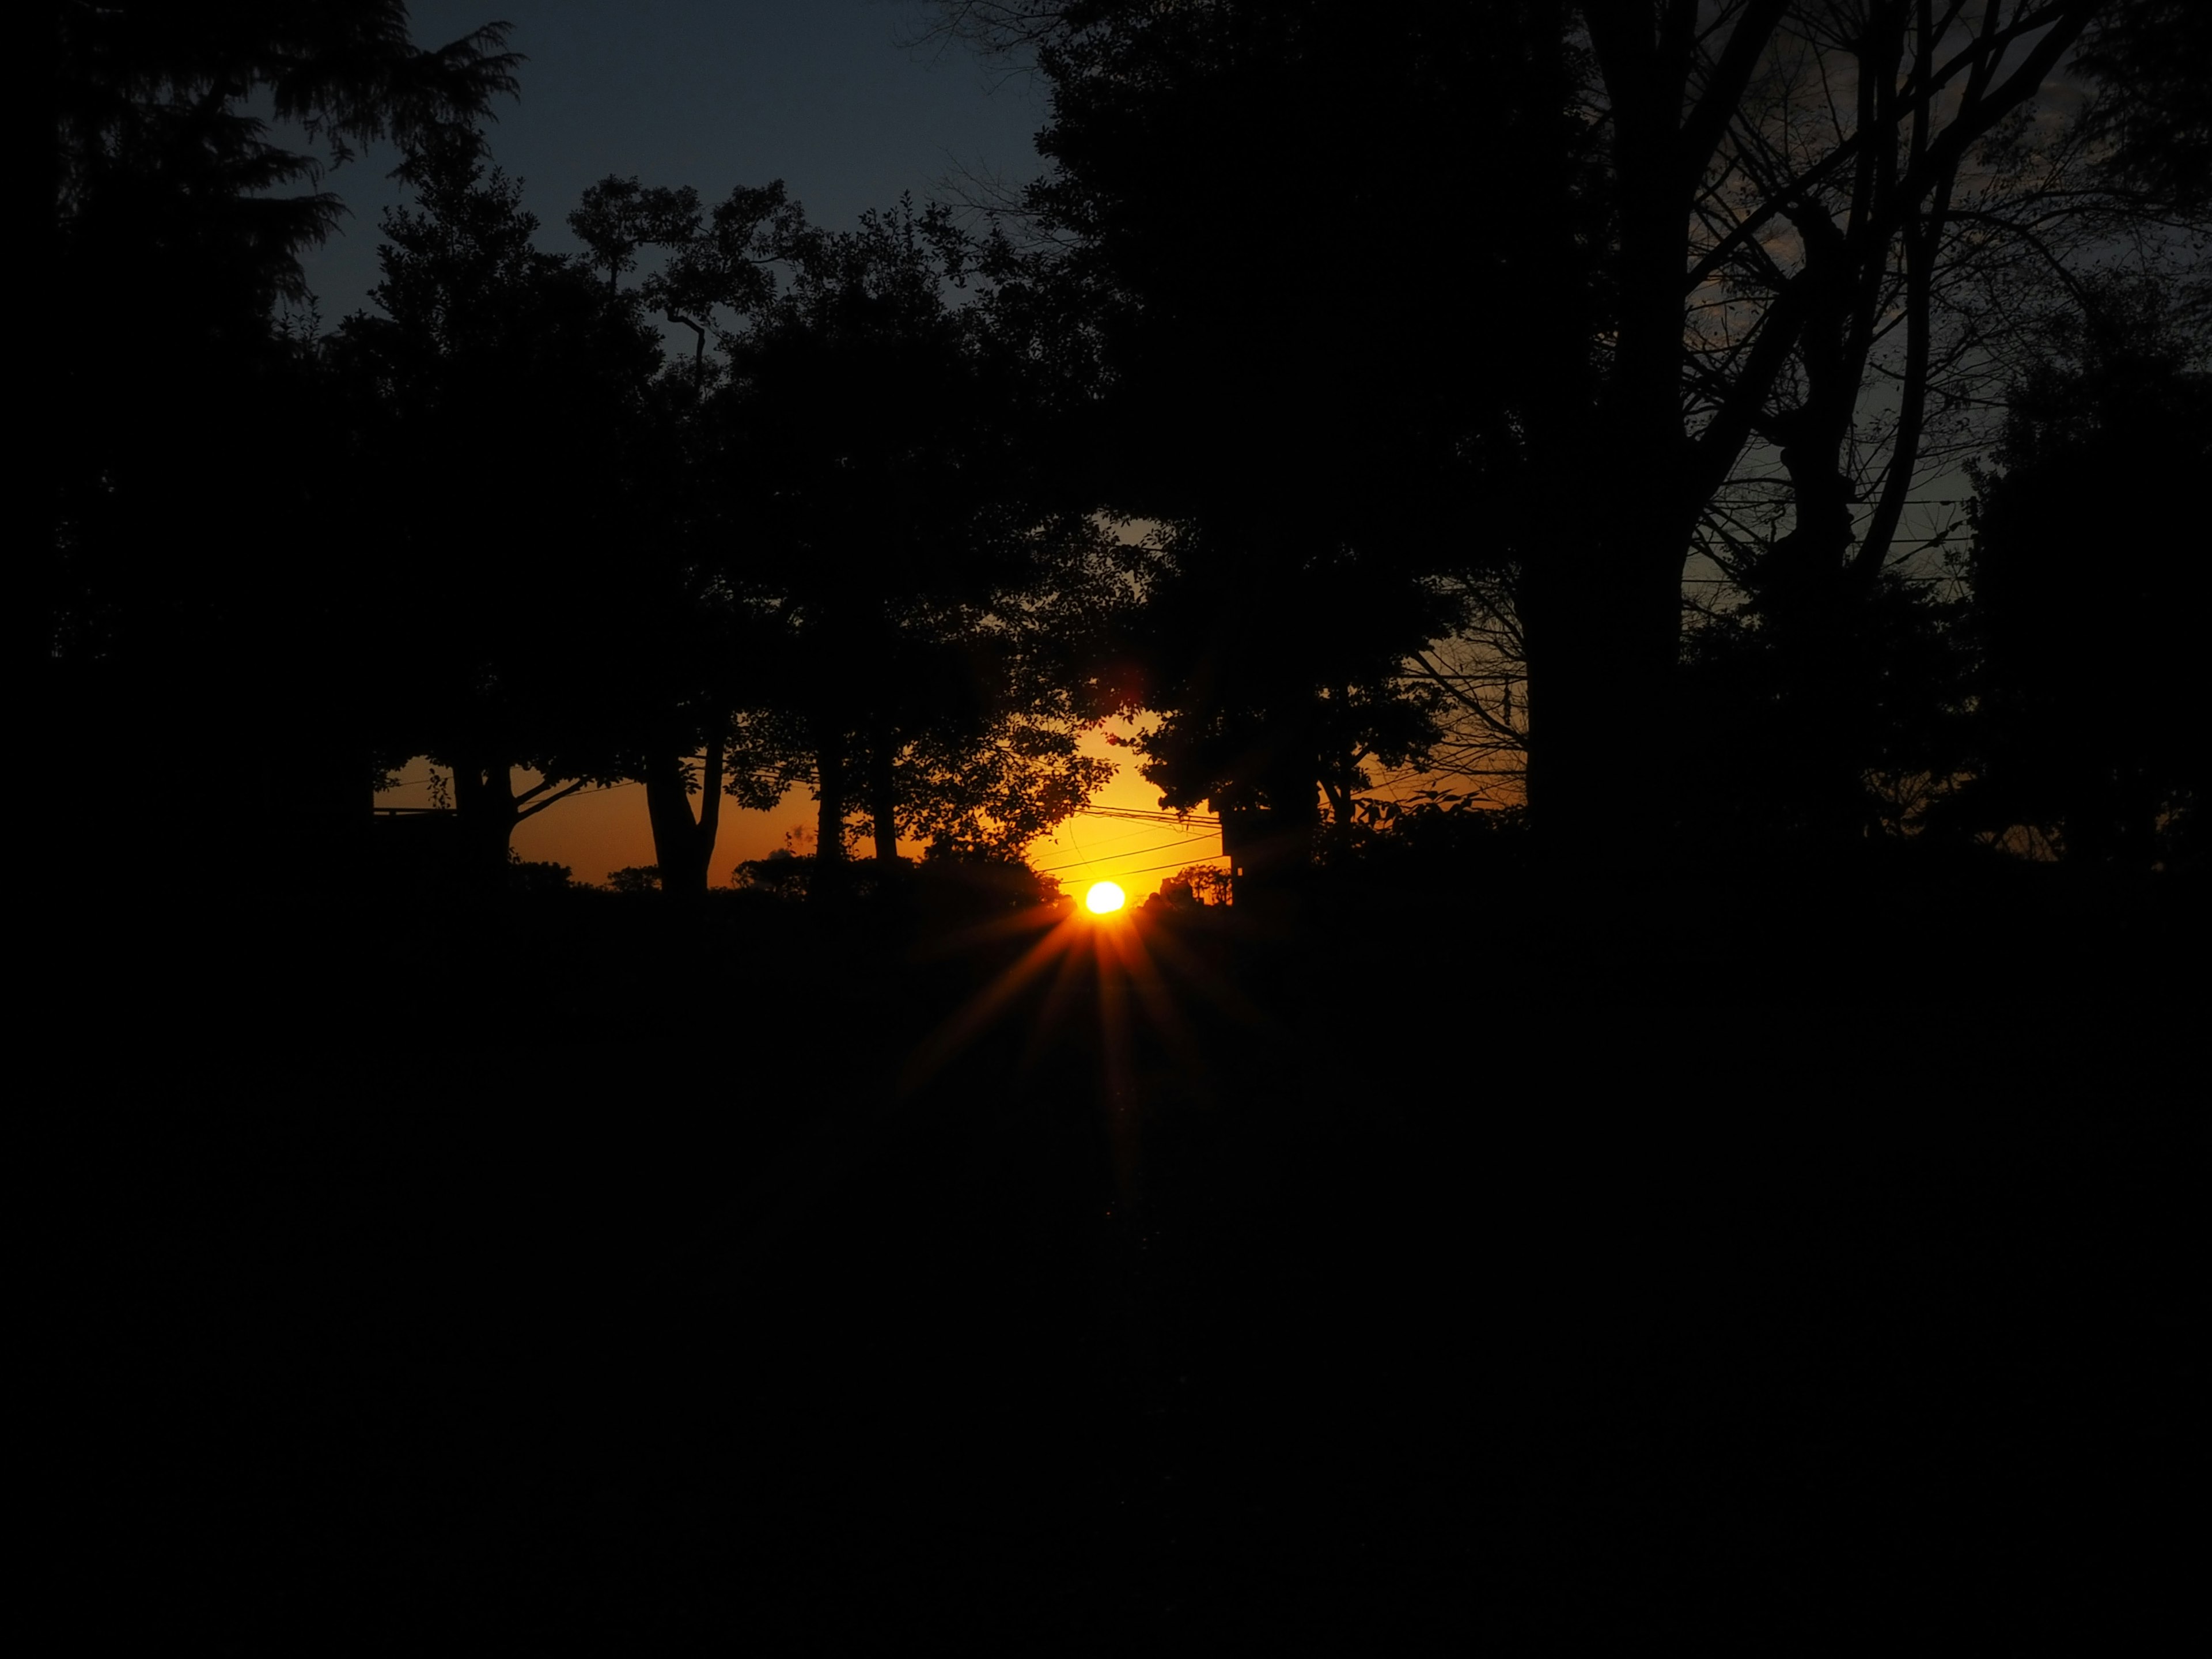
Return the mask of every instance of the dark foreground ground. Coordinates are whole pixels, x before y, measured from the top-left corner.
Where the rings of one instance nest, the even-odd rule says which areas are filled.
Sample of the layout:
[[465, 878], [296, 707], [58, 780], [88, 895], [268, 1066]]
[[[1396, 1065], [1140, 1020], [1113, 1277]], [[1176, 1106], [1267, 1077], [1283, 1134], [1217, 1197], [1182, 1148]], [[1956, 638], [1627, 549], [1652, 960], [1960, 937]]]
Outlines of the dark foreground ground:
[[2154, 1651], [2190, 1605], [2202, 1468], [2202, 933], [2167, 896], [1862, 890], [1791, 901], [1685, 886], [1606, 908], [1421, 902], [1136, 923], [1156, 973], [1102, 968], [1090, 945], [972, 1022], [961, 1013], [1037, 935], [948, 943], [950, 926], [723, 904], [688, 922], [612, 900], [447, 913], [305, 905], [249, 927], [126, 915], [52, 945], [25, 1138], [41, 1388], [18, 1422], [55, 1484], [35, 1518], [75, 1650], [241, 1653], [1437, 1651]]

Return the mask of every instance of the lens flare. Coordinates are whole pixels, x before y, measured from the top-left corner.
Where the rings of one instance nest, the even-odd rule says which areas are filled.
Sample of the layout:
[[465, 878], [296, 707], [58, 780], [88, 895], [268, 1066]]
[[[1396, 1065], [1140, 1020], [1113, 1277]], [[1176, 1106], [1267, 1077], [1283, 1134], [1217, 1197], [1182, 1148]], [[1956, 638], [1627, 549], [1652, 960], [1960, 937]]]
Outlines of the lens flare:
[[1126, 895], [1121, 886], [1111, 882], [1100, 882], [1089, 888], [1085, 901], [1088, 909], [1094, 914], [1105, 915], [1121, 908], [1126, 901]]

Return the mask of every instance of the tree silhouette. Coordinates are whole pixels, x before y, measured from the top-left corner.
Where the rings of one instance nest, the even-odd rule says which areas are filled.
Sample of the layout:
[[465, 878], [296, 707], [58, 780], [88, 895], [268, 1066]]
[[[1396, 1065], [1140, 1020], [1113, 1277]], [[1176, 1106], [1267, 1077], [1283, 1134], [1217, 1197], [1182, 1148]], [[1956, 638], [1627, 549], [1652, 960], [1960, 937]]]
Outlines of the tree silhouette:
[[701, 232], [700, 203], [693, 187], [644, 187], [635, 176], [627, 179], [611, 175], [587, 188], [579, 206], [567, 216], [570, 228], [586, 246], [592, 265], [605, 270], [610, 292], [618, 289], [621, 276], [635, 268], [637, 251], [651, 245], [671, 250], [688, 246]]
[[[657, 343], [626, 297], [602, 288], [589, 269], [537, 249], [535, 217], [521, 208], [520, 186], [462, 144], [421, 149], [407, 165], [420, 204], [386, 214], [377, 315], [349, 317], [331, 346], [331, 359], [352, 397], [359, 461], [410, 484], [374, 522], [364, 558], [386, 645], [379, 722], [387, 753], [424, 753], [449, 766], [471, 862], [489, 881], [502, 866], [513, 827], [592, 777], [618, 772], [617, 723], [636, 704], [621, 651], [604, 649], [609, 629], [644, 630], [652, 600], [632, 597], [611, 617], [602, 586], [608, 554], [629, 545], [651, 498], [643, 461], [656, 452], [646, 389], [660, 360]], [[518, 793], [511, 779], [517, 766], [540, 769], [542, 781]]]
[[[96, 276], [123, 240], [157, 264], [159, 283], [137, 271], [137, 292], [161, 300], [173, 281], [189, 284], [175, 307], [208, 326], [244, 307], [248, 325], [261, 322], [273, 297], [304, 297], [297, 253], [329, 233], [340, 204], [332, 195], [275, 196], [279, 188], [319, 179], [323, 160], [270, 141], [266, 120], [246, 110], [254, 96], [342, 163], [359, 142], [386, 139], [407, 147], [474, 126], [498, 95], [514, 94], [520, 57], [501, 51], [508, 26], [491, 23], [439, 49], [415, 46], [403, 0], [349, 0], [305, 9], [244, 7], [208, 0], [167, 5], [40, 5], [52, 116], [46, 169], [58, 213], [50, 230], [77, 281]], [[209, 303], [227, 289], [231, 303]]]
[[2106, 289], [2049, 361], [2014, 387], [1995, 467], [1978, 479], [1971, 572], [1983, 653], [1980, 720], [1984, 772], [1959, 804], [1959, 817], [1990, 830], [2021, 824], [2046, 829], [2067, 860], [2140, 872], [2173, 859], [2193, 836], [2206, 781], [2193, 671], [2197, 633], [2187, 574], [2192, 525], [2204, 517], [2197, 484], [2212, 454], [2212, 378], [2203, 370], [2203, 343], [2179, 331], [2157, 290]]
[[716, 314], [729, 309], [741, 330], [775, 295], [775, 267], [811, 234], [779, 181], [758, 189], [739, 187], [705, 217], [693, 187], [651, 187], [611, 176], [590, 187], [569, 221], [616, 299], [641, 247], [659, 246], [668, 257], [634, 290], [633, 301], [693, 330], [696, 343], [689, 374], [665, 374], [650, 386], [644, 407], [649, 436], [631, 450], [626, 569], [614, 582], [604, 664], [622, 689], [603, 703], [597, 750], [574, 750], [569, 763], [584, 773], [625, 777], [643, 785], [663, 890], [682, 902], [704, 899], [726, 793], [757, 810], [772, 806], [797, 775], [786, 724], [775, 717], [773, 685], [784, 669], [774, 622], [763, 612], [758, 541], [747, 528], [718, 526], [712, 503], [716, 437], [703, 417], [710, 380], [705, 350], [710, 331], [726, 347], [734, 336]]
[[[1273, 503], [1297, 532], [1369, 557], [1390, 541], [1370, 499], [1330, 507], [1328, 480], [1375, 483], [1374, 496], [1433, 502], [1438, 477], [1485, 477], [1486, 564], [1511, 568], [1532, 690], [1530, 797], [1540, 824], [1568, 851], [1601, 852], [1623, 815], [1664, 822], [1681, 774], [1670, 750], [1686, 560], [1715, 546], [1757, 583], [1767, 650], [1801, 677], [1800, 708], [1864, 680], [1844, 659], [1871, 636], [1880, 585], [1934, 441], [1967, 436], [1966, 398], [2027, 260], [2063, 259], [2115, 203], [2070, 178], [2087, 127], [2027, 122], [2024, 112], [2107, 7], [2094, 0], [1860, 6], [1825, 0], [1590, 0], [1371, 15], [1346, 7], [952, 5], [953, 25], [1035, 46], [1056, 100], [1043, 146], [1057, 167], [1029, 200], [1046, 229], [1069, 240], [1118, 388], [1146, 392], [1132, 465], [1161, 517], [1197, 522], [1176, 482]], [[1282, 185], [1342, 179], [1316, 191], [1358, 246], [1389, 248], [1390, 317], [1359, 310], [1356, 353], [1329, 337], [1340, 300], [1264, 259], [1299, 216]], [[1230, 532], [1215, 501], [1210, 558], [1273, 544], [1244, 577], [1254, 627], [1313, 647], [1276, 597], [1328, 560], [1267, 532]], [[1401, 179], [1431, 201], [1480, 200], [1505, 235], [1425, 252], [1399, 226], [1450, 221], [1401, 209], [1361, 231]], [[1449, 368], [1435, 384], [1462, 389], [1447, 419], [1391, 425], [1425, 409], [1421, 374], [1404, 371], [1383, 397], [1375, 362]], [[1287, 461], [1275, 475], [1224, 463], [1225, 387], [1260, 389], [1235, 450]], [[1490, 333], [1480, 359], [1453, 356], [1466, 317], [1513, 315], [1511, 351]], [[1372, 567], [1360, 582], [1379, 634], [1410, 648]], [[1280, 147], [1293, 110], [1351, 166]], [[1779, 501], [1784, 534], [1743, 536], [1743, 497]], [[1331, 125], [1355, 111], [1360, 133], [1405, 135], [1385, 165]], [[1829, 744], [1834, 799], [1856, 787], [1846, 744]], [[1322, 747], [1280, 712], [1266, 729], [1301, 754]], [[1205, 410], [1211, 430], [1176, 429], [1173, 411]], [[1831, 708], [1814, 724], [1839, 732], [1859, 716]], [[1390, 460], [1371, 458], [1362, 440], [1387, 433]]]
[[[1531, 563], [1522, 592], [1534, 703], [1530, 798], [1540, 826], [1591, 838], [1627, 811], [1648, 817], [1670, 797], [1668, 700], [1675, 671], [1685, 561], [1759, 437], [1782, 449], [1795, 523], [1771, 577], [1802, 586], [1802, 604], [1773, 601], [1816, 659], [1850, 580], [1863, 592], [1879, 569], [1914, 473], [1930, 362], [1925, 284], [1955, 181], [2045, 83], [2096, 9], [2087, 0], [1976, 8], [1971, 26], [1958, 6], [1848, 8], [1816, 0], [1730, 0], [1714, 5], [1591, 0], [1579, 8], [1593, 58], [1593, 134], [1602, 141], [1607, 313], [1590, 419], [1537, 440], [1565, 504], [1555, 542]], [[1856, 526], [1838, 459], [1868, 379], [1871, 325], [1906, 317], [1897, 412], [1870, 526]], [[1808, 58], [1858, 91], [1832, 123], [1769, 124], [1792, 64]], [[1594, 450], [1607, 456], [1605, 489], [1568, 491]], [[1865, 555], [1847, 576], [1843, 556], [1856, 538]]]
[[1678, 761], [1681, 811], [1706, 853], [1749, 858], [1832, 854], [1868, 840], [1897, 837], [1920, 828], [1927, 809], [1968, 767], [1972, 653], [1961, 604], [1941, 582], [1888, 573], [1820, 617], [1819, 657], [1809, 653], [1801, 619], [1786, 614], [1778, 623], [1755, 583], [1746, 603], [1705, 617], [1685, 635]]
[[635, 264], [637, 250], [652, 245], [667, 251], [664, 264], [644, 278], [641, 291], [644, 305], [695, 333], [693, 385], [701, 396], [705, 392], [706, 351], [710, 335], [726, 349], [732, 333], [718, 322], [717, 313], [726, 308], [738, 313], [738, 326], [775, 295], [775, 265], [803, 252], [815, 234], [779, 179], [762, 187], [738, 186], [702, 219], [697, 192], [691, 187], [643, 187], [637, 179], [611, 176], [589, 188], [568, 222], [591, 251], [592, 261], [607, 271], [611, 291]]
[[2087, 38], [2081, 65], [2101, 83], [2086, 123], [2092, 137], [2109, 147], [2103, 163], [2112, 179], [2153, 207], [2200, 215], [2212, 202], [2212, 14], [2186, 0], [2118, 0], [2100, 15]]
[[1004, 851], [1079, 806], [1105, 768], [1075, 753], [1075, 731], [1090, 717], [1044, 647], [1100, 540], [1088, 524], [1042, 510], [1024, 485], [1022, 460], [1041, 392], [1025, 347], [999, 327], [987, 299], [955, 307], [947, 294], [974, 279], [978, 252], [941, 209], [901, 207], [846, 233], [785, 236], [790, 283], [730, 338], [731, 385], [716, 399], [726, 533], [746, 586], [783, 633], [776, 706], [795, 717], [820, 802], [817, 890], [834, 891], [848, 811], [857, 807], [871, 822], [877, 858], [893, 861], [901, 824], [951, 846]]
[[[297, 255], [327, 232], [341, 208], [335, 195], [307, 189], [360, 142], [464, 132], [516, 83], [497, 24], [434, 50], [415, 46], [396, 0], [345, 0], [313, 8], [41, 4], [33, 9], [39, 92], [32, 173], [48, 197], [33, 219], [27, 267], [49, 298], [49, 313], [103, 319], [89, 331], [33, 331], [27, 401], [44, 411], [27, 438], [23, 498], [37, 554], [18, 622], [54, 764], [73, 764], [163, 708], [156, 769], [177, 779], [204, 774], [211, 754], [246, 752], [234, 806], [272, 827], [283, 854], [258, 861], [276, 885], [301, 876], [359, 803], [364, 742], [355, 701], [368, 642], [356, 629], [339, 565], [301, 552], [300, 532], [342, 518], [342, 498], [316, 447], [323, 387], [297, 335], [273, 327], [272, 307], [304, 299]], [[310, 148], [289, 149], [270, 138], [268, 119], [297, 123]], [[81, 843], [99, 835], [81, 816], [67, 833]]]
[[1546, 172], [1565, 165], [1567, 91], [1558, 16], [1541, 6], [1403, 5], [1387, 13], [1310, 2], [1275, 6], [953, 7], [954, 22], [1038, 43], [1054, 104], [1040, 146], [1054, 167], [1024, 200], [1024, 216], [1062, 254], [1053, 274], [1074, 317], [1068, 335], [1097, 341], [1101, 388], [1093, 487], [1103, 505], [1164, 526], [1147, 623], [1131, 644], [1143, 667], [1145, 700], [1164, 716], [1147, 738], [1151, 775], [1170, 800], [1268, 813], [1273, 862], [1291, 870], [1307, 860], [1324, 789], [1339, 805], [1367, 756], [1405, 757], [1430, 733], [1420, 708], [1395, 696], [1402, 659], [1447, 629], [1454, 606], [1422, 577], [1503, 556], [1484, 515], [1504, 501], [1486, 492], [1514, 471], [1512, 405], [1534, 379], [1571, 372], [1585, 345], [1577, 325], [1491, 327], [1542, 287], [1549, 307], [1577, 315], [1571, 198]]

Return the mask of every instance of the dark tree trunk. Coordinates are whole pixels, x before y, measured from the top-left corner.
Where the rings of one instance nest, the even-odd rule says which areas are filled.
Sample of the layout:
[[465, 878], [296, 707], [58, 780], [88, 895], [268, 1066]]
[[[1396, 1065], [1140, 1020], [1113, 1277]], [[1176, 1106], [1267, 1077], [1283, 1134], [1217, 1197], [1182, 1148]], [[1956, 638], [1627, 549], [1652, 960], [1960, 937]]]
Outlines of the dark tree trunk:
[[[1609, 372], [1595, 391], [1595, 410], [1564, 404], [1544, 411], [1540, 472], [1563, 512], [1549, 544], [1531, 550], [1522, 592], [1529, 677], [1528, 801], [1533, 825], [1553, 866], [1581, 878], [1664, 857], [1675, 817], [1670, 760], [1681, 622], [1681, 580], [1700, 501], [1679, 400], [1681, 343], [1680, 214], [1654, 210], [1667, 204], [1664, 170], [1624, 143], [1620, 332]], [[1594, 454], [1606, 457], [1601, 484], [1589, 476]], [[1624, 111], [1632, 126], [1643, 112]]]
[[1686, 436], [1681, 408], [1685, 227], [1711, 155], [1763, 47], [1786, 10], [1786, 0], [1749, 0], [1705, 84], [1689, 100], [1697, 9], [1680, 3], [1656, 9], [1645, 0], [1595, 0], [1583, 9], [1611, 108], [1614, 337], [1588, 423], [1546, 418], [1540, 470], [1565, 507], [1555, 544], [1530, 558], [1523, 592], [1530, 683], [1529, 803], [1533, 822], [1553, 866], [1582, 876], [1660, 862], [1671, 847], [1676, 817], [1672, 763], [1683, 570], [1700, 511], [1741, 446], [1740, 415], [1717, 419], [1696, 444]]
[[726, 738], [719, 726], [708, 743], [702, 757], [701, 780], [702, 801], [696, 830], [702, 883], [704, 886], [710, 872], [725, 791]]
[[1281, 701], [1278, 743], [1268, 755], [1260, 781], [1269, 804], [1270, 844], [1265, 854], [1268, 884], [1287, 890], [1300, 887], [1311, 867], [1320, 823], [1320, 757], [1315, 690], [1307, 686], [1294, 689]]
[[[1644, 7], [1601, 6], [1591, 12], [1613, 112], [1618, 312], [1613, 353], [1597, 392], [1595, 419], [1548, 421], [1547, 470], [1564, 491], [1566, 515], [1559, 540], [1530, 561], [1525, 597], [1529, 664], [1529, 803], [1533, 823], [1553, 863], [1583, 875], [1656, 850], [1668, 838], [1673, 816], [1666, 763], [1680, 629], [1680, 579], [1693, 522], [1680, 400], [1684, 182], [1677, 176], [1687, 45]], [[1586, 473], [1594, 454], [1604, 456], [1605, 480], [1595, 489]]]
[[662, 890], [682, 903], [702, 902], [708, 888], [722, 793], [723, 739], [718, 735], [706, 748], [700, 781], [701, 805], [695, 821], [682, 759], [672, 750], [655, 757], [646, 769], [645, 787]]
[[1533, 823], [1553, 866], [1589, 875], [1658, 857], [1671, 836], [1674, 810], [1668, 760], [1680, 623], [1680, 581], [1685, 547], [1656, 513], [1649, 526], [1607, 525], [1571, 559], [1540, 560], [1530, 572], [1523, 599], [1529, 685], [1528, 799]]
[[472, 763], [453, 766], [453, 803], [459, 828], [462, 864], [460, 878], [468, 886], [488, 892], [498, 890], [505, 883], [511, 836], [519, 818], [509, 768], [502, 765], [482, 767]]
[[887, 872], [897, 863], [896, 793], [895, 769], [896, 739], [887, 722], [878, 722], [870, 734], [869, 785], [875, 859]]
[[809, 896], [825, 902], [842, 895], [846, 883], [843, 831], [846, 811], [844, 741], [842, 729], [832, 730], [826, 723], [817, 720], [815, 739], [818, 807], [815, 871]]
[[[1243, 907], [1283, 903], [1305, 887], [1311, 872], [1320, 823], [1321, 768], [1317, 695], [1311, 684], [1277, 684], [1267, 702], [1271, 715], [1266, 743], [1246, 757], [1235, 799], [1214, 800], [1224, 823], [1224, 851], [1231, 857], [1236, 902]], [[1255, 810], [1248, 804], [1255, 797], [1264, 805]]]
[[1767, 757], [1786, 775], [1771, 781], [1783, 790], [1799, 827], [1823, 842], [1844, 842], [1856, 837], [1864, 828], [1859, 757], [1853, 737], [1863, 694], [1871, 690], [1860, 654], [1860, 620], [1865, 613], [1865, 568], [1852, 565], [1852, 486], [1837, 465], [1848, 422], [1848, 409], [1832, 428], [1823, 410], [1816, 439], [1784, 446], [1781, 457], [1791, 479], [1796, 521], [1792, 532], [1775, 545], [1756, 580], [1769, 656], [1779, 667], [1778, 695], [1792, 734], [1790, 754]]

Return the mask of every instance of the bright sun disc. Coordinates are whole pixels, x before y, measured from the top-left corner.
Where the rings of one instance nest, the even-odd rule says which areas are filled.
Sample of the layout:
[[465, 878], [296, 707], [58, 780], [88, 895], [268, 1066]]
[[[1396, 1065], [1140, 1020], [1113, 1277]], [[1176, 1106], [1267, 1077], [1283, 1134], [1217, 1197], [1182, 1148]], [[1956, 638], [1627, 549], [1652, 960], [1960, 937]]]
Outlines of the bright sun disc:
[[1122, 888], [1113, 882], [1099, 882], [1090, 888], [1085, 899], [1086, 907], [1094, 914], [1104, 915], [1121, 908], [1125, 902], [1126, 896]]

